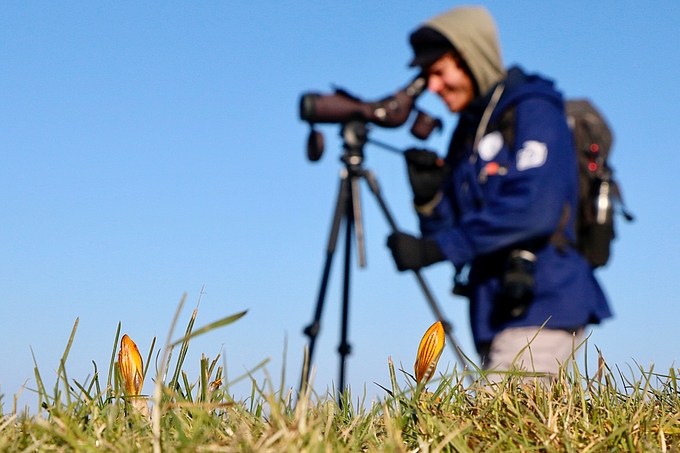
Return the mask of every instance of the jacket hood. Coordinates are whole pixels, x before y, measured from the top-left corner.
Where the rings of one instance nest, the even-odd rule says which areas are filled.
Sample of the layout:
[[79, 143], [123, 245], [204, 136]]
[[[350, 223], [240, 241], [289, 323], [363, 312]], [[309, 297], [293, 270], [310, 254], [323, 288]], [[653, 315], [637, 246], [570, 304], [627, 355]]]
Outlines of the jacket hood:
[[[508, 70], [506, 79], [503, 81], [505, 88], [492, 117], [493, 118], [511, 106], [518, 103], [527, 98], [535, 98], [539, 97], [552, 103], [559, 109], [564, 109], [562, 93], [556, 89], [553, 81], [536, 74], [526, 74], [520, 67], [514, 66]], [[485, 97], [489, 98], [491, 93]]]
[[446, 37], [461, 55], [470, 69], [480, 90], [480, 95], [484, 95], [497, 83], [504, 78], [506, 73], [503, 64], [496, 25], [488, 10], [482, 7], [458, 7], [434, 17], [423, 25], [436, 30]]

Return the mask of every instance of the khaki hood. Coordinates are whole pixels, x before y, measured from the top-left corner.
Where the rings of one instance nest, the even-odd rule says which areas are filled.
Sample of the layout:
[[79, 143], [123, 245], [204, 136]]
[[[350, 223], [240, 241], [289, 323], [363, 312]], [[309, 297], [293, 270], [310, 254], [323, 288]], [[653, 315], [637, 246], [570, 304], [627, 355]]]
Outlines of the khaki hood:
[[459, 7], [434, 17], [423, 25], [433, 28], [445, 36], [462, 56], [470, 69], [477, 83], [481, 95], [485, 94], [497, 83], [505, 77], [506, 73], [503, 65], [497, 30], [495, 23], [489, 12], [484, 7]]

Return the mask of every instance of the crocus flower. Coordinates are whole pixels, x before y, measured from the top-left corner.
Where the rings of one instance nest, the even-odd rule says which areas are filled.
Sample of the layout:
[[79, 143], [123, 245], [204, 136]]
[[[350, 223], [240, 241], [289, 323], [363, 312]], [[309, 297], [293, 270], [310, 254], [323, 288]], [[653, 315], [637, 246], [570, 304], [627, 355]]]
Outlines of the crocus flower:
[[426, 332], [421, 341], [418, 350], [416, 361], [414, 366], [416, 381], [419, 384], [428, 382], [432, 377], [436, 368], [437, 364], [445, 345], [445, 332], [442, 324], [439, 320], [431, 326]]
[[135, 343], [126, 334], [122, 337], [118, 360], [119, 366], [124, 382], [127, 394], [135, 396], [140, 394], [143, 386], [143, 365], [141, 356]]

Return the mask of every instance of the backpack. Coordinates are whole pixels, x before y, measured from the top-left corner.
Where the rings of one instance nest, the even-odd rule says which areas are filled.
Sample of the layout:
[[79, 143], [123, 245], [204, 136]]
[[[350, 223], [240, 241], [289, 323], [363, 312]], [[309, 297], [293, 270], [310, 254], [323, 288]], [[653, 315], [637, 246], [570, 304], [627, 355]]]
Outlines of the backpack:
[[576, 248], [586, 258], [593, 268], [605, 265], [610, 257], [611, 243], [615, 237], [614, 208], [619, 206], [624, 218], [631, 222], [634, 217], [625, 209], [619, 185], [613, 176], [613, 169], [609, 166], [608, 161], [613, 141], [613, 134], [605, 119], [588, 99], [574, 99], [565, 101], [565, 112], [569, 126], [572, 131], [577, 158], [579, 179], [579, 199], [575, 223], [577, 243]]
[[[572, 245], [583, 255], [593, 268], [601, 267], [609, 261], [612, 241], [615, 237], [614, 208], [618, 207], [626, 220], [633, 221], [633, 216], [625, 209], [619, 185], [613, 176], [613, 169], [609, 166], [608, 161], [613, 141], [613, 134], [605, 119], [588, 99], [570, 99], [565, 101], [565, 113], [568, 124], [572, 132], [578, 167], [579, 183], [579, 199], [575, 221], [576, 245], [567, 240], [564, 233], [570, 213], [568, 207], [565, 208], [556, 232], [549, 239], [559, 250]], [[490, 130], [499, 130], [503, 135], [505, 142], [511, 146], [514, 142], [515, 110], [513, 106], [502, 114], [495, 125], [491, 126]]]

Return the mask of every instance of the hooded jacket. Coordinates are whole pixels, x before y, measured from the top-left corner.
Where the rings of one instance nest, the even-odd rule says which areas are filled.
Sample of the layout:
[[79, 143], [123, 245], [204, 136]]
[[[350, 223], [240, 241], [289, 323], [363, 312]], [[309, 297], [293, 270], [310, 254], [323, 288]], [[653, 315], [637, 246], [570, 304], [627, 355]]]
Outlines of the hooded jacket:
[[[469, 264], [467, 292], [470, 302], [471, 326], [476, 345], [491, 342], [496, 334], [508, 327], [541, 326], [552, 328], [576, 328], [591, 323], [598, 323], [611, 315], [606, 299], [586, 260], [573, 248], [558, 249], [549, 239], [560, 228], [569, 240], [574, 241], [574, 215], [578, 200], [577, 164], [571, 134], [566, 122], [562, 97], [550, 81], [536, 75], [526, 75], [520, 68], [502, 69], [496, 33], [490, 16], [481, 8], [460, 8], [434, 18], [426, 24], [446, 36], [464, 57], [480, 88], [481, 95], [462, 111], [446, 159], [454, 171], [442, 188], [443, 197], [430, 215], [419, 214], [422, 235], [434, 239], [446, 257], [459, 269]], [[513, 315], [514, 303], [505, 296], [502, 282], [513, 250], [528, 250], [536, 256], [533, 296], [527, 308], [518, 315]], [[489, 123], [479, 125], [487, 114]], [[474, 18], [480, 24], [470, 24]]]

